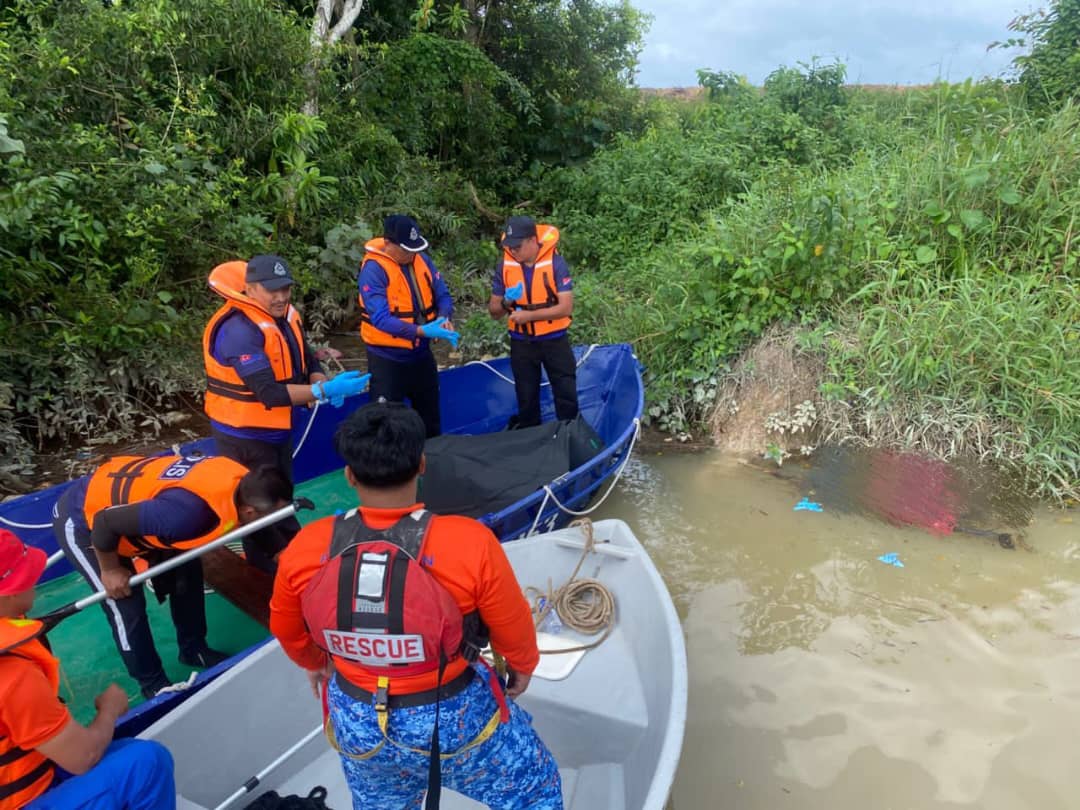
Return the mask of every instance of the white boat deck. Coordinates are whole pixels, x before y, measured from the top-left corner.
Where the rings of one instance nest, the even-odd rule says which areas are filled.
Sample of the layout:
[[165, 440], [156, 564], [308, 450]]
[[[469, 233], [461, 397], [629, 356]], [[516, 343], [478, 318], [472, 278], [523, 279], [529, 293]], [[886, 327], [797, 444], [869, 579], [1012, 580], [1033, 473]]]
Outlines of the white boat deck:
[[[665, 588], [644, 552], [621, 521], [596, 523], [597, 536], [611, 541], [604, 551], [593, 555], [582, 568], [579, 576], [599, 578], [616, 596], [617, 621], [614, 631], [600, 646], [585, 653], [571, 673], [560, 681], [534, 677], [520, 704], [534, 716], [534, 726], [559, 763], [567, 810], [663, 810], [681, 747], [686, 705], [686, 666], [681, 631]], [[274, 642], [261, 649], [149, 729], [143, 736], [161, 741], [173, 751], [181, 809], [214, 808], [250, 778], [320, 724], [320, 709], [303, 676]], [[328, 807], [344, 810], [352, 806], [337, 755], [320, 734], [264, 779], [256, 790], [231, 806], [241, 809], [263, 791], [273, 789], [282, 795], [307, 795], [315, 785], [328, 789]], [[571, 574], [581, 550], [566, 546], [580, 539], [580, 532], [569, 529], [505, 545], [521, 584], [561, 583]], [[453, 810], [484, 806], [444, 789], [442, 807]]]

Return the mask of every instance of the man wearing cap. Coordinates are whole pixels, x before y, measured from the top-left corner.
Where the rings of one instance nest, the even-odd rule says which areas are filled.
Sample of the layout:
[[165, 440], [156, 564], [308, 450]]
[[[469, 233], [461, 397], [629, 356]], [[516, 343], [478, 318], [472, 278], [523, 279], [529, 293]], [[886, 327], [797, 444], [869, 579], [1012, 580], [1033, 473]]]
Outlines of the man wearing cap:
[[553, 395], [556, 418], [569, 421], [578, 415], [575, 360], [567, 332], [572, 319], [573, 301], [572, 283], [566, 261], [557, 251], [559, 232], [554, 226], [540, 224], [526, 216], [509, 217], [502, 239], [503, 257], [495, 271], [488, 313], [497, 320], [507, 315], [510, 338], [510, 358], [518, 403], [517, 427], [529, 427], [541, 424], [540, 400], [541, 368], [546, 371]]
[[[0, 529], [0, 810], [80, 808], [119, 810], [168, 810], [176, 806], [172, 759], [166, 748], [156, 742], [132, 739], [113, 741], [115, 722], [128, 708], [127, 695], [114, 683], [94, 699], [97, 714], [88, 727], [76, 721], [58, 697], [59, 663], [44, 642], [42, 623], [24, 618], [33, 606], [35, 584], [45, 568], [46, 555], [39, 549], [26, 546], [11, 532]], [[74, 776], [53, 787], [57, 765]]]
[[[293, 406], [314, 403], [340, 405], [345, 398], [363, 392], [370, 377], [351, 370], [328, 380], [308, 343], [300, 315], [290, 302], [294, 280], [287, 262], [277, 255], [257, 255], [247, 262], [228, 262], [214, 268], [209, 277], [210, 287], [225, 299], [204, 330], [203, 349], [207, 380], [205, 406], [218, 452], [250, 468], [272, 463], [292, 480], [292, 451], [291, 434]], [[245, 539], [245, 551], [250, 562], [272, 573], [273, 560], [299, 529], [299, 523], [291, 518]]]
[[459, 337], [452, 324], [453, 304], [449, 291], [430, 257], [425, 252], [428, 246], [414, 218], [406, 215], [391, 215], [383, 221], [383, 235], [366, 243], [358, 279], [361, 320], [360, 334], [365, 346], [371, 379], [371, 399], [398, 402], [408, 401], [423, 419], [428, 439], [441, 434], [438, 370], [430, 345], [431, 339], [445, 339], [455, 348]]

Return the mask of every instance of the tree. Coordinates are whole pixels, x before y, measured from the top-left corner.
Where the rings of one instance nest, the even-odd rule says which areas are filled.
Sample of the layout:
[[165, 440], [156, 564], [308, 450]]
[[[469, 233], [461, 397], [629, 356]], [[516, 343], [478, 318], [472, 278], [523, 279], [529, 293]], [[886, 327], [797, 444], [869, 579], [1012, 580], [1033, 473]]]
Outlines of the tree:
[[1028, 92], [1030, 98], [1039, 103], [1059, 104], [1080, 94], [1080, 0], [1053, 0], [1049, 11], [1041, 10], [1015, 18], [1008, 27], [1025, 36], [1000, 44], [1006, 46], [1030, 46], [1030, 52], [1013, 60], [1020, 73], [1020, 82]]
[[305, 75], [307, 82], [307, 98], [302, 109], [306, 115], [313, 116], [318, 115], [318, 74], [325, 49], [341, 40], [344, 35], [349, 32], [359, 15], [363, 5], [363, 0], [317, 0], [310, 38], [311, 55], [305, 70]]

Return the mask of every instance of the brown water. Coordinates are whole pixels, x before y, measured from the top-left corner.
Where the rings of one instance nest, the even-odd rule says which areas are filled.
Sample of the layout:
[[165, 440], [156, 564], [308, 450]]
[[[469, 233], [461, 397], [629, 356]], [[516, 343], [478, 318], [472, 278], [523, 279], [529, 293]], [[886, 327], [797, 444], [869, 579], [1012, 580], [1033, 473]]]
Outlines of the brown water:
[[[825, 502], [823, 513], [792, 510], [803, 496], [817, 497], [813, 479], [783, 480], [718, 453], [643, 456], [632, 461], [618, 489], [594, 516], [626, 519], [649, 550], [669, 586], [683, 622], [689, 661], [689, 716], [681, 762], [672, 797], [674, 810], [756, 808], [1072, 808], [1080, 806], [1075, 729], [1080, 726], [1080, 513], [1025, 507], [1024, 546], [1012, 551], [987, 538], [902, 527]], [[904, 568], [881, 563], [878, 556], [896, 552]]]

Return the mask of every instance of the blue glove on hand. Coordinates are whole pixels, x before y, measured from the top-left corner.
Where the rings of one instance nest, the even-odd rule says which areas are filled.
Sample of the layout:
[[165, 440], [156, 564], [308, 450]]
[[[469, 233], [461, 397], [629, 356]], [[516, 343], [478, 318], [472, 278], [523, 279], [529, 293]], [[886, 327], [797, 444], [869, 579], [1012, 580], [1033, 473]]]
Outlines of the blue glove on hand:
[[418, 334], [425, 338], [432, 339], [444, 339], [451, 343], [451, 346], [456, 349], [460, 336], [458, 332], [444, 328], [443, 324], [447, 322], [447, 317], [440, 317], [434, 321], [418, 328]]
[[345, 398], [358, 394], [366, 389], [371, 378], [371, 374], [362, 374], [357, 371], [346, 371], [329, 380], [318, 382], [312, 385], [312, 392], [318, 402], [322, 404], [329, 403], [339, 408]]
[[519, 301], [524, 295], [523, 282], [519, 282], [505, 291], [504, 298], [509, 303], [513, 303]]

